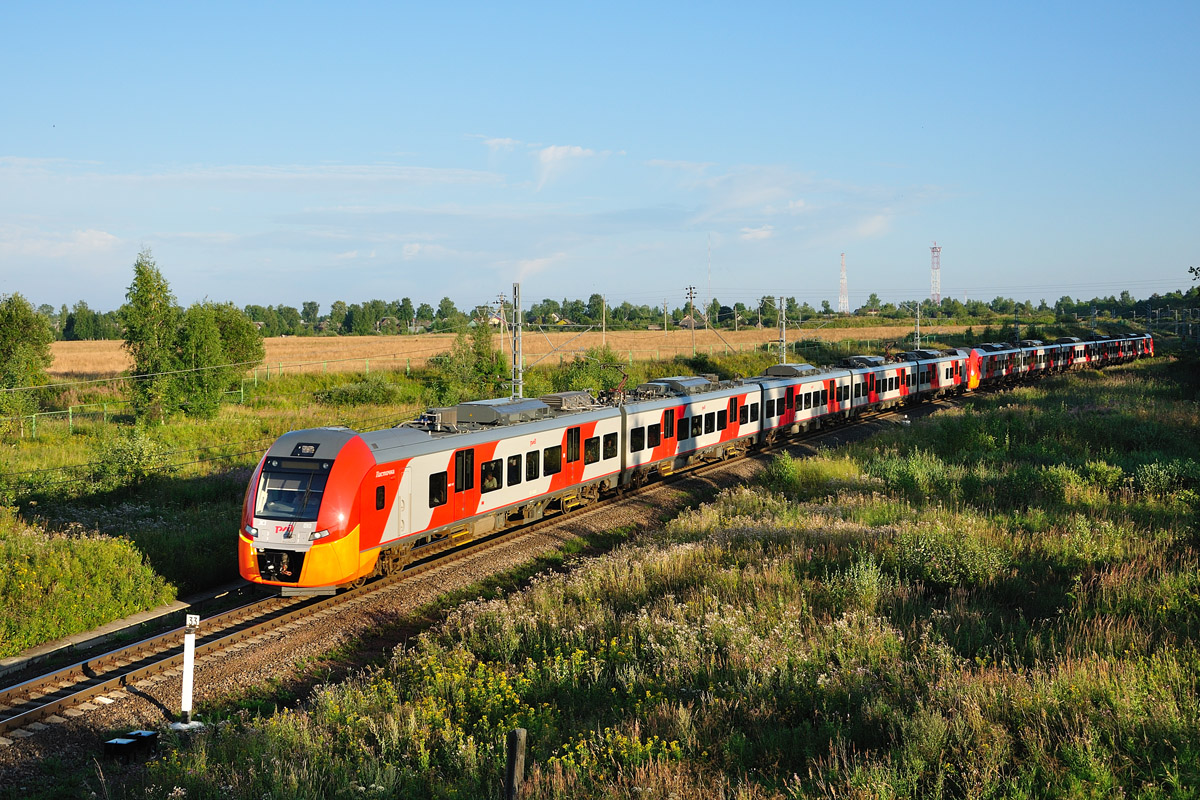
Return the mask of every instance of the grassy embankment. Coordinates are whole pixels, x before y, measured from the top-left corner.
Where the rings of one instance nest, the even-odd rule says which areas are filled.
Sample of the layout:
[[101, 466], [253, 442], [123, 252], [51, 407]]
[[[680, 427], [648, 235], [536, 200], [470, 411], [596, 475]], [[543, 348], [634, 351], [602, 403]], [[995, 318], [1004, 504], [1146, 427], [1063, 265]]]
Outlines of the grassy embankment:
[[801, 461], [778, 457], [755, 488], [740, 488], [674, 521], [660, 534], [537, 579], [527, 589], [468, 605], [374, 670], [343, 684], [323, 687], [300, 707], [262, 716], [245, 711], [150, 767], [151, 795], [184, 788], [188, 797], [485, 797], [497, 794], [506, 730], [527, 727], [531, 751], [527, 797], [1004, 797], [1193, 796], [1200, 781], [1200, 570], [1197, 378], [1162, 360], [1053, 380], [975, 403], [839, 453]]

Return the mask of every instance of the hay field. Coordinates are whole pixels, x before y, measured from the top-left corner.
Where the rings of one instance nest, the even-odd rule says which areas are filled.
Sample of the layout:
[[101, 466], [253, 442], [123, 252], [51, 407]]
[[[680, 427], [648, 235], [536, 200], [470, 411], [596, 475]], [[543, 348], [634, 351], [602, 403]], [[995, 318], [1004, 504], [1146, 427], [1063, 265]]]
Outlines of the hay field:
[[[367, 368], [388, 370], [422, 366], [428, 358], [449, 349], [455, 334], [425, 334], [414, 336], [281, 337], [264, 339], [266, 353], [263, 367], [278, 372], [362, 371]], [[692, 353], [692, 332], [678, 329], [668, 331], [548, 332], [527, 329], [522, 343], [527, 367], [546, 356], [545, 363], [603, 344], [638, 361]], [[131, 365], [119, 341], [62, 342], [52, 343], [54, 361], [48, 373], [55, 381], [103, 378], [119, 375]], [[736, 332], [695, 331], [695, 349], [702, 353], [745, 350], [778, 340], [776, 329], [749, 329]], [[788, 332], [788, 341], [820, 339], [826, 341], [857, 340], [861, 341], [900, 340], [911, 334], [911, 327], [828, 328]], [[923, 334], [963, 332], [965, 326], [923, 326]], [[496, 341], [507, 355], [510, 351], [510, 339], [496, 334]]]

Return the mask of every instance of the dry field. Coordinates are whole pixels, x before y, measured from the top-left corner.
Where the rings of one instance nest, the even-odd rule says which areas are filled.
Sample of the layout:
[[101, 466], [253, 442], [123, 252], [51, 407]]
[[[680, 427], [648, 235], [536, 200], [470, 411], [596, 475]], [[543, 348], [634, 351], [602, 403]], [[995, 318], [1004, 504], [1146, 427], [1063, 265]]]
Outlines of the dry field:
[[[427, 358], [450, 349], [454, 334], [426, 334], [417, 336], [286, 337], [265, 339], [265, 367], [277, 372], [361, 371], [365, 368], [392, 369], [423, 365]], [[617, 352], [639, 360], [663, 358], [692, 353], [692, 333], [686, 330], [665, 331], [555, 332], [526, 331], [523, 346], [527, 367], [545, 356], [550, 359], [606, 344]], [[63, 342], [52, 344], [54, 361], [48, 372], [54, 380], [91, 379], [118, 376], [131, 365], [119, 341]], [[710, 353], [753, 349], [756, 345], [778, 341], [775, 329], [748, 329], [734, 332], [695, 331], [696, 351]], [[911, 327], [870, 327], [862, 328], [832, 328], [801, 331], [803, 339], [876, 341], [902, 339], [911, 333]], [[923, 334], [962, 332], [966, 327], [949, 325], [923, 327]], [[497, 334], [497, 342], [508, 354], [511, 343]], [[797, 339], [797, 331], [788, 332], [789, 342]]]

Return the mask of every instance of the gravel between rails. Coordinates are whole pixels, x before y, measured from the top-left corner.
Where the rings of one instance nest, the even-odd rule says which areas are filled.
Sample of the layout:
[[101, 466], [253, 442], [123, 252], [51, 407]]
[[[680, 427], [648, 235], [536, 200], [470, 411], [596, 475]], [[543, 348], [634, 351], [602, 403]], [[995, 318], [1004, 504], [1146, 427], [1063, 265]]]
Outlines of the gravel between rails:
[[[654, 483], [632, 498], [567, 516], [558, 524], [483, 550], [328, 611], [297, 621], [227, 650], [196, 661], [194, 707], [243, 695], [249, 690], [291, 685], [313, 662], [329, 666], [332, 674], [346, 674], [344, 669], [383, 656], [429, 624], [412, 616], [450, 591], [462, 590], [558, 549], [571, 538], [625, 528], [642, 531], [655, 529], [682, 510], [720, 490], [751, 481], [772, 457], [770, 453], [758, 453], [701, 476], [687, 474], [667, 483]], [[17, 798], [55, 786], [60, 770], [75, 771], [89, 764], [117, 786], [142, 768], [137, 762], [126, 765], [102, 759], [103, 742], [121, 732], [137, 729], [162, 729], [178, 718], [181, 689], [181, 674], [174, 670], [109, 695], [109, 702], [93, 702], [78, 708], [84, 713], [51, 722], [31, 736], [14, 739], [10, 746], [0, 746], [0, 798]], [[830, 430], [820, 441], [791, 443], [774, 449], [800, 456], [864, 438], [898, 423], [896, 418], [869, 421]], [[945, 402], [918, 406], [903, 412], [910, 418], [925, 416], [949, 406]], [[355, 657], [328, 655], [353, 646]]]

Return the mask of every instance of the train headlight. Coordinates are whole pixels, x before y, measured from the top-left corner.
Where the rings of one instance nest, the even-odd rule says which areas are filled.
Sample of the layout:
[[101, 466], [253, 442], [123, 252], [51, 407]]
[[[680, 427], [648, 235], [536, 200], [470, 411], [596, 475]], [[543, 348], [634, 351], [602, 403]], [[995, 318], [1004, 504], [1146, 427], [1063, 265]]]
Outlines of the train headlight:
[[329, 536], [330, 532], [329, 530], [325, 530], [321, 531], [317, 531], [313, 532], [310, 536], [310, 541], [316, 541], [323, 538]]
[[244, 528], [245, 533], [252, 538], [257, 538], [258, 532], [257, 528], [247, 524]]

